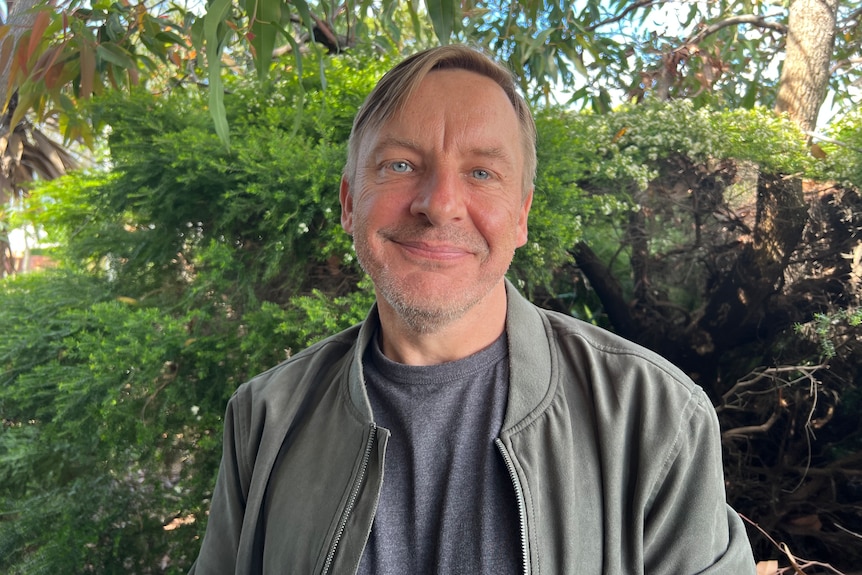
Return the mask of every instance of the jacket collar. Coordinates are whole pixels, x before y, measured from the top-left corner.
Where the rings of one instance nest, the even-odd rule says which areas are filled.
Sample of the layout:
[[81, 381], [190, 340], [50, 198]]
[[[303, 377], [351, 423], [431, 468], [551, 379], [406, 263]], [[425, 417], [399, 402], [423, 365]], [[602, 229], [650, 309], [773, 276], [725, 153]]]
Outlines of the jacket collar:
[[509, 349], [509, 376], [510, 380], [507, 410], [504, 417], [503, 432], [515, 431], [530, 423], [550, 399], [553, 389], [552, 376], [555, 370], [556, 357], [552, 352], [551, 341], [552, 335], [543, 312], [520, 294], [512, 283], [506, 280], [507, 300], [508, 304], [506, 325]]
[[[508, 404], [503, 424], [503, 432], [513, 432], [528, 424], [550, 398], [552, 390], [552, 374], [555, 369], [547, 320], [539, 309], [523, 297], [511, 282], [506, 278], [507, 308], [506, 326], [509, 349], [509, 376], [510, 380]], [[378, 309], [375, 303], [359, 331], [348, 373], [348, 388], [351, 401], [364, 417], [371, 421], [372, 415], [365, 387], [362, 361], [364, 353], [379, 329], [380, 323]]]

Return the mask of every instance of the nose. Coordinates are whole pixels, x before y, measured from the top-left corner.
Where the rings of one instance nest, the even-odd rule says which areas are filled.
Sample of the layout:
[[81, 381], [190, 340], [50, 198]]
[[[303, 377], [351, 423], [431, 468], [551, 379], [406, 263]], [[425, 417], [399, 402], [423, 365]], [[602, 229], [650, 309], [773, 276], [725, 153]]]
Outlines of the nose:
[[427, 177], [423, 178], [411, 205], [411, 213], [415, 216], [424, 217], [431, 225], [442, 226], [452, 222], [461, 220], [464, 216], [466, 207], [463, 186], [464, 184], [457, 171], [440, 168], [430, 171]]

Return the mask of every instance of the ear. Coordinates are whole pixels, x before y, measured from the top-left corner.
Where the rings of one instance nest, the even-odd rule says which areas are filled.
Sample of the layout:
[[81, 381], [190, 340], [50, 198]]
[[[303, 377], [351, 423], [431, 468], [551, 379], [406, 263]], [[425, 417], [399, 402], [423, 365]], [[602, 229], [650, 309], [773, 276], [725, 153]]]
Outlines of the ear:
[[350, 186], [346, 178], [342, 176], [340, 187], [340, 192], [339, 196], [341, 207], [341, 224], [344, 230], [349, 234], [353, 235], [353, 201], [352, 194], [350, 190]]
[[520, 207], [517, 228], [517, 239], [516, 247], [521, 247], [527, 242], [528, 234], [528, 218], [533, 198], [533, 189], [531, 189], [522, 201], [522, 206]]

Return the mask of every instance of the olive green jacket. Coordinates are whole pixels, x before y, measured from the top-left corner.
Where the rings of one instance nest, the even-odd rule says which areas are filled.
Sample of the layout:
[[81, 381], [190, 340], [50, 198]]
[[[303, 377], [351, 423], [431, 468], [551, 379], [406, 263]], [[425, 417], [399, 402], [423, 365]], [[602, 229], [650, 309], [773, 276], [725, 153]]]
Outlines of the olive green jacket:
[[[754, 574], [755, 565], [742, 521], [725, 502], [718, 422], [706, 394], [666, 360], [607, 331], [531, 305], [508, 283], [507, 331], [510, 356], [510, 385], [507, 410], [497, 446], [509, 470], [518, 499], [524, 574]], [[230, 401], [225, 416], [224, 452], [201, 552], [191, 572], [197, 575], [277, 573], [320, 574], [354, 574], [371, 528], [380, 490], [385, 489], [384, 460], [389, 431], [375, 425], [363, 382], [361, 358], [379, 323], [375, 308], [364, 323], [318, 343], [240, 387]]]

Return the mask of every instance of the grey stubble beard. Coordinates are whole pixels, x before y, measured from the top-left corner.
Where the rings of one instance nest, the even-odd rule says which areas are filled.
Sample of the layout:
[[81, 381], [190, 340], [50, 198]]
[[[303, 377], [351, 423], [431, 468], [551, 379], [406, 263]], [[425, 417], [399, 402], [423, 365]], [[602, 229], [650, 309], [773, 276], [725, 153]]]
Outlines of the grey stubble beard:
[[432, 307], [422, 306], [409, 295], [411, 286], [407, 285], [407, 280], [403, 280], [396, 277], [387, 269], [388, 265], [384, 263], [377, 279], [359, 257], [361, 267], [372, 277], [378, 296], [384, 299], [387, 303], [410, 330], [418, 334], [429, 334], [438, 332], [451, 323], [461, 318], [478, 302], [480, 298], [472, 298], [458, 305], [449, 305]]
[[[479, 292], [461, 302], [455, 293], [447, 305], [422, 305], [422, 301], [411, 293], [412, 287], [407, 279], [399, 277], [390, 270], [389, 262], [379, 262], [372, 256], [370, 248], [366, 244], [365, 237], [361, 232], [354, 235], [354, 247], [360, 266], [372, 278], [378, 297], [382, 297], [409, 329], [418, 334], [429, 334], [438, 332], [448, 325], [461, 318], [491, 290], [492, 286], [485, 292]], [[392, 242], [391, 237], [415, 237], [424, 230], [424, 226], [407, 225], [384, 231], [381, 236]], [[477, 241], [473, 239], [468, 240], [461, 234], [459, 243], [476, 246]]]

